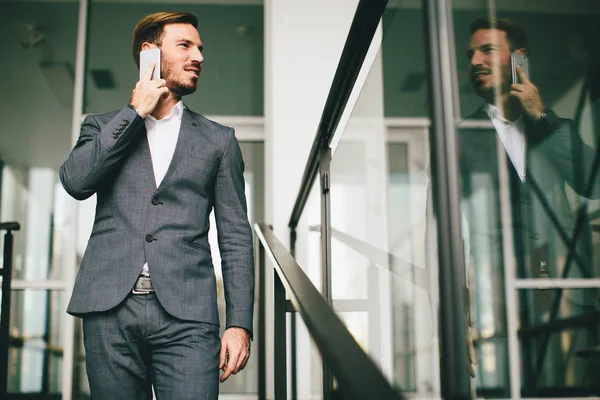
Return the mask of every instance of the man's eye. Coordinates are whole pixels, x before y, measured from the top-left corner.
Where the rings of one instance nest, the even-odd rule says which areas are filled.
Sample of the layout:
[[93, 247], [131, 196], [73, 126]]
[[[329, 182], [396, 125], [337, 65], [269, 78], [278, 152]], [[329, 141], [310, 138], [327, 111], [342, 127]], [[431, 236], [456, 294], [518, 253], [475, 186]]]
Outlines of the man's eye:
[[186, 47], [187, 49], [188, 45], [185, 43], [180, 43], [179, 46]]

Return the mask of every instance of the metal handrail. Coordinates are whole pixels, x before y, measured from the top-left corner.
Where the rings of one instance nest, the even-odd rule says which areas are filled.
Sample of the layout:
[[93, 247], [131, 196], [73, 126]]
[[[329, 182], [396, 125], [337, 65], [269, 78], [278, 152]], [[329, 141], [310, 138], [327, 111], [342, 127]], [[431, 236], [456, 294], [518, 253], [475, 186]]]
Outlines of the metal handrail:
[[[275, 399], [286, 399], [286, 339], [285, 314], [288, 310], [287, 294], [293, 307], [303, 320], [324, 361], [333, 373], [338, 382], [338, 387], [345, 399], [363, 400], [372, 398], [397, 400], [404, 398], [398, 389], [394, 390], [375, 363], [363, 350], [334, 311], [327, 303], [295, 260], [266, 224], [254, 224], [254, 230], [258, 239], [259, 268], [262, 272], [265, 267], [265, 254], [271, 261], [274, 268], [275, 299], [274, 303], [275, 351]], [[259, 282], [259, 304], [265, 304], [265, 282]], [[264, 328], [265, 324], [264, 317], [265, 313], [263, 309], [259, 314], [259, 326]], [[265, 360], [266, 349], [262, 345], [259, 358]], [[265, 398], [265, 393], [259, 393], [259, 399]], [[265, 333], [259, 333], [263, 339]]]
[[552, 320], [534, 325], [519, 328], [518, 333], [519, 338], [523, 339], [536, 338], [542, 335], [547, 335], [568, 330], [578, 329], [598, 325], [600, 322], [600, 310], [597, 310], [565, 318]]
[[321, 148], [329, 146], [331, 138], [337, 127], [347, 104], [379, 23], [388, 2], [387, 0], [360, 0], [333, 80], [306, 165], [289, 223], [290, 229], [295, 229], [300, 219], [319, 169], [319, 159]]
[[13, 238], [12, 231], [19, 231], [20, 227], [19, 223], [15, 222], [0, 223], [0, 230], [5, 230], [3, 257], [3, 268], [0, 268], [0, 276], [2, 276], [2, 301], [0, 319], [0, 398], [6, 398], [8, 390], [9, 337], [10, 319], [11, 286], [12, 274]]

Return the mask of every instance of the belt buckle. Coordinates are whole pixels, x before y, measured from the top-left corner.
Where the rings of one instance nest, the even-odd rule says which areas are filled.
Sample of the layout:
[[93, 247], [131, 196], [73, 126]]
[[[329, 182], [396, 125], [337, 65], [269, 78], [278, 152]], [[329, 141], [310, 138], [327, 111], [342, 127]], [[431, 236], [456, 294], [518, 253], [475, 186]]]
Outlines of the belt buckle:
[[141, 295], [139, 294], [146, 295], [154, 292], [153, 290], [139, 289], [134, 289], [136, 288], [132, 289], [132, 294]]

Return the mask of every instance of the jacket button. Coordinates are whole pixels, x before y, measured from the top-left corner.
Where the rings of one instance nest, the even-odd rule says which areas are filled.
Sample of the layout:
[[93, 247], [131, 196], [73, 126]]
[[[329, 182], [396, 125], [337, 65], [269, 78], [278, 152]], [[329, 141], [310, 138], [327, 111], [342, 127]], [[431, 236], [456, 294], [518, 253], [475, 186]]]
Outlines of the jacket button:
[[152, 197], [152, 203], [153, 205], [157, 205], [161, 203], [160, 202], [158, 198], [154, 197], [153, 199]]
[[152, 235], [147, 235], [145, 239], [148, 242], [152, 242], [154, 239]]

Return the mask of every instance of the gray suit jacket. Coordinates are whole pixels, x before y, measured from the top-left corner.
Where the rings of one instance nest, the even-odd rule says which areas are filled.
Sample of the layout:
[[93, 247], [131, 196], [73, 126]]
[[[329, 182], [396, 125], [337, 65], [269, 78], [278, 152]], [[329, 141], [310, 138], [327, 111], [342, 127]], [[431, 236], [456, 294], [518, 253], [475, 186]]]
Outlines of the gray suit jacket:
[[146, 261], [149, 266], [154, 288], [163, 307], [176, 318], [219, 324], [216, 296], [216, 283], [208, 240], [209, 214], [214, 207], [217, 226], [226, 302], [226, 327], [239, 326], [252, 332], [254, 289], [254, 267], [252, 233], [247, 217], [243, 172], [244, 166], [240, 149], [232, 128], [222, 126], [185, 108], [182, 117], [180, 132], [174, 155], [165, 177], [157, 189], [144, 122], [132, 109], [126, 107], [120, 110], [86, 117], [77, 143], [60, 170], [60, 178], [66, 191], [75, 198], [81, 200], [97, 194], [96, 214], [92, 232], [78, 272], [68, 312], [77, 316], [111, 309], [121, 303], [130, 292]]
[[[558, 261], [568, 253], [568, 247], [561, 238], [559, 230], [566, 234], [570, 240], [575, 227], [576, 215], [572, 210], [565, 191], [565, 183], [579, 194], [584, 194], [589, 181], [595, 152], [583, 143], [575, 131], [571, 120], [557, 119], [554, 123], [540, 126], [526, 122], [527, 147], [526, 158], [527, 172], [525, 182], [521, 183], [511, 162], [507, 158], [508, 174], [511, 184], [512, 232], [517, 259], [519, 278], [534, 278], [540, 276], [540, 265], [544, 261], [550, 276], [555, 277], [562, 266]], [[462, 129], [458, 132], [459, 157], [464, 214], [469, 222], [470, 255], [475, 268], [489, 260], [498, 266], [502, 261], [502, 235], [499, 184], [498, 157], [507, 157], [506, 152], [497, 153], [496, 140], [497, 135], [494, 129]], [[590, 232], [583, 232], [578, 241], [579, 260], [587, 262], [585, 267], [591, 272], [591, 254], [584, 244]], [[487, 114], [481, 109], [467, 119], [489, 121]], [[573, 264], [567, 277], [582, 277], [582, 271]], [[589, 197], [597, 198], [600, 192], [597, 178]], [[544, 209], [550, 208], [551, 214]]]

